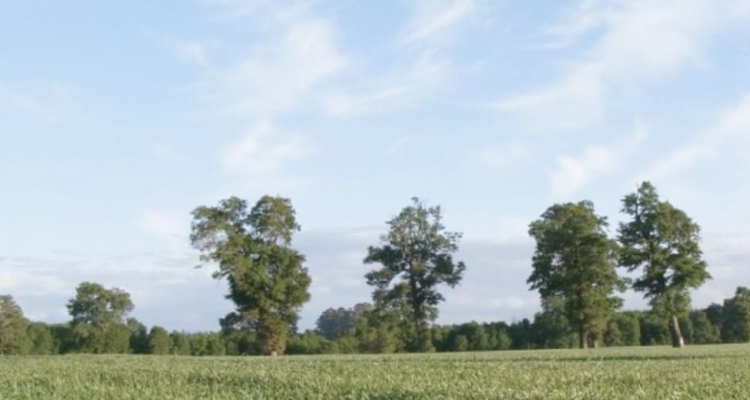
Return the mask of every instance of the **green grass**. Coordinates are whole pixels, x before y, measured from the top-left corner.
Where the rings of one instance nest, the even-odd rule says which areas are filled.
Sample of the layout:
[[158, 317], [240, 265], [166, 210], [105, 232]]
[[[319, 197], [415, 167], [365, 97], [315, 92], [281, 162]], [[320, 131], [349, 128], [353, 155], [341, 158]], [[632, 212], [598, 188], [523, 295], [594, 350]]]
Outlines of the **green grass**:
[[549, 351], [519, 351], [417, 355], [280, 357], [276, 358], [202, 358], [159, 356], [73, 356], [0, 358], [0, 399], [348, 399], [709, 399], [750, 399], [750, 345], [724, 345], [720, 346], [695, 346], [680, 350], [663, 347]]

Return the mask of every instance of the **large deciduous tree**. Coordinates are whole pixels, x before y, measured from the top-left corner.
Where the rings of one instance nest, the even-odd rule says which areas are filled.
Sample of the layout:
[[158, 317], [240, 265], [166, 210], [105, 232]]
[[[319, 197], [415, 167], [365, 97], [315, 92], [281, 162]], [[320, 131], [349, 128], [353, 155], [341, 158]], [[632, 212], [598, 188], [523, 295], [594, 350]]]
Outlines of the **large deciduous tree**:
[[234, 197], [220, 201], [216, 207], [200, 206], [193, 211], [192, 233], [190, 239], [193, 246], [201, 252], [201, 261], [218, 263], [218, 270], [213, 274], [216, 279], [227, 278], [229, 285], [228, 297], [236, 304], [236, 310], [231, 320], [256, 330], [263, 354], [280, 354], [284, 351], [289, 331], [295, 326], [301, 306], [310, 299], [309, 288], [311, 280], [307, 270], [303, 265], [306, 257], [291, 247], [293, 233], [301, 229], [296, 221], [295, 212], [289, 199], [279, 197], [263, 196], [250, 211], [245, 200]]
[[[428, 324], [437, 317], [437, 305], [445, 299], [438, 291], [438, 285], [445, 284], [454, 288], [461, 280], [466, 265], [462, 262], [454, 262], [452, 254], [458, 250], [458, 242], [461, 237], [460, 233], [445, 231], [440, 206], [428, 207], [415, 196], [412, 204], [402, 209], [400, 213], [387, 222], [390, 228], [388, 233], [381, 237], [381, 245], [377, 247], [370, 246], [364, 263], [378, 263], [383, 266], [366, 274], [367, 284], [376, 287], [373, 296], [377, 308], [391, 307], [395, 304], [407, 304], [407, 318], [413, 326], [416, 339], [412, 349], [418, 351], [428, 351], [431, 347]], [[400, 277], [400, 281], [391, 286], [396, 277]]]
[[595, 336], [602, 333], [610, 316], [621, 304], [621, 300], [614, 295], [615, 290], [624, 290], [624, 284], [616, 272], [617, 248], [616, 243], [608, 237], [605, 230], [607, 226], [606, 218], [595, 214], [593, 205], [589, 200], [576, 203], [556, 204], [547, 209], [540, 218], [530, 224], [529, 234], [536, 240], [536, 249], [532, 259], [533, 271], [528, 280], [532, 290], [537, 289], [544, 300], [558, 296], [562, 299], [565, 316], [577, 329], [580, 348], [586, 348]]
[[649, 300], [653, 310], [669, 319], [673, 347], [683, 347], [685, 343], [680, 327], [679, 319], [686, 316], [690, 308], [690, 300], [689, 289], [699, 287], [711, 277], [706, 268], [699, 245], [700, 237], [700, 228], [685, 213], [668, 202], [660, 200], [655, 188], [650, 182], [643, 182], [634, 193], [626, 195], [622, 200], [622, 212], [630, 216], [631, 220], [620, 224], [618, 238], [622, 248], [619, 264], [630, 272], [640, 270], [641, 274], [633, 282], [633, 290], [644, 293], [644, 297]]

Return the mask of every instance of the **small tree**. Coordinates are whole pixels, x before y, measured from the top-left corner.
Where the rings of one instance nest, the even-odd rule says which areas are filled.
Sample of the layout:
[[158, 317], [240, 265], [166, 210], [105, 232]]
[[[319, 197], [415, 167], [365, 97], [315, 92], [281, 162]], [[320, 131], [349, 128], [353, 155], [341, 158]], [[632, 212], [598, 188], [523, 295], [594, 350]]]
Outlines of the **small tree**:
[[118, 288], [107, 289], [100, 284], [91, 282], [83, 282], [76, 288], [76, 296], [70, 300], [67, 306], [69, 312], [72, 317], [71, 327], [77, 351], [93, 353], [125, 353], [129, 351], [130, 345], [130, 334], [129, 329], [125, 322], [125, 318], [134, 308], [129, 293]]
[[227, 278], [230, 290], [227, 297], [233, 301], [238, 309], [231, 320], [251, 327], [256, 331], [264, 354], [283, 353], [289, 332], [295, 326], [301, 306], [311, 298], [308, 291], [311, 279], [304, 265], [305, 257], [291, 247], [293, 233], [299, 229], [291, 203], [287, 198], [263, 196], [248, 213], [247, 201], [234, 197], [220, 201], [217, 207], [200, 206], [194, 210], [191, 239], [192, 245], [202, 252], [201, 261], [218, 263], [218, 270], [213, 274], [216, 279]]
[[735, 292], [735, 296], [724, 301], [723, 314], [723, 325], [721, 331], [722, 340], [726, 343], [745, 343], [750, 341], [750, 289], [743, 287], [738, 287]]
[[73, 318], [73, 324], [84, 324], [92, 326], [105, 333], [114, 326], [125, 322], [125, 318], [134, 308], [130, 294], [118, 288], [106, 289], [101, 284], [89, 282], [83, 282], [76, 288], [76, 297], [70, 300], [67, 306], [70, 314]]
[[590, 342], [603, 333], [608, 319], [621, 304], [621, 299], [613, 295], [615, 290], [624, 290], [624, 282], [617, 276], [615, 264], [617, 252], [616, 243], [607, 237], [605, 230], [607, 226], [606, 217], [596, 216], [592, 202], [586, 201], [577, 203], [555, 204], [544, 212], [540, 219], [531, 223], [529, 233], [536, 241], [536, 248], [532, 261], [533, 271], [528, 280], [532, 290], [537, 288], [543, 300], [558, 296], [563, 299], [565, 314], [568, 320], [577, 328], [580, 348], [587, 348]]
[[162, 355], [170, 353], [171, 347], [171, 340], [168, 332], [163, 328], [159, 326], [153, 326], [148, 335], [148, 346], [149, 354]]
[[22, 310], [10, 295], [0, 296], [0, 355], [9, 355], [24, 354], [28, 352], [30, 347], [30, 343], [26, 333], [29, 322], [24, 316]]
[[619, 264], [630, 272], [641, 270], [641, 275], [635, 279], [632, 286], [635, 291], [643, 292], [645, 298], [649, 300], [653, 310], [669, 319], [673, 347], [684, 347], [685, 343], [680, 327], [679, 318], [686, 317], [690, 307], [690, 298], [689, 289], [698, 288], [711, 277], [702, 258], [702, 252], [699, 246], [699, 226], [690, 219], [683, 211], [676, 208], [668, 202], [660, 201], [655, 188], [650, 182], [643, 182], [636, 192], [625, 196], [622, 201], [622, 212], [630, 216], [631, 220], [620, 224], [618, 238], [622, 248]]
[[[369, 246], [367, 257], [363, 260], [366, 264], [379, 263], [382, 267], [366, 274], [367, 283], [376, 288], [372, 296], [377, 307], [382, 308], [387, 304], [405, 304], [409, 308], [406, 317], [413, 327], [416, 339], [413, 349], [417, 351], [428, 351], [432, 348], [429, 336], [429, 322], [438, 317], [437, 305], [445, 298], [437, 291], [438, 285], [445, 284], [453, 288], [461, 281], [465, 266], [463, 262], [454, 262], [452, 254], [458, 250], [458, 243], [461, 233], [445, 232], [440, 207], [427, 207], [417, 198], [412, 198], [413, 204], [405, 208], [396, 216], [387, 222], [390, 228], [388, 233], [381, 237], [382, 246], [377, 247]], [[391, 287], [392, 281], [398, 277], [402, 279]]]
[[365, 311], [372, 309], [372, 305], [368, 303], [357, 303], [354, 307], [346, 309], [342, 307], [336, 309], [330, 308], [324, 311], [320, 316], [316, 322], [316, 327], [315, 332], [329, 340], [334, 340], [342, 337], [354, 328], [357, 319], [361, 317]]

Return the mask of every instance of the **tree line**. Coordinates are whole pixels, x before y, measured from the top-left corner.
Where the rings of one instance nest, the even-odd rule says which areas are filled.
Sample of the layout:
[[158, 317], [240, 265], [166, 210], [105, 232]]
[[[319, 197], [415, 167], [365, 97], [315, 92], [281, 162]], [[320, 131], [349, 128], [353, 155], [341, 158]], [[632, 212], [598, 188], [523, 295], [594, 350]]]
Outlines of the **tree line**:
[[[0, 355], [108, 354], [146, 354], [187, 356], [260, 355], [265, 353], [256, 332], [223, 324], [220, 330], [212, 332], [168, 331], [159, 325], [149, 328], [128, 314], [132, 307], [128, 293], [115, 288], [107, 289], [96, 283], [84, 282], [79, 287], [74, 301], [76, 310], [92, 307], [87, 311], [74, 315], [69, 322], [56, 324], [29, 321], [11, 296], [0, 296]], [[542, 309], [531, 318], [510, 322], [468, 323], [430, 326], [426, 333], [431, 347], [437, 352], [575, 348], [579, 345], [576, 331], [564, 315], [564, 303], [559, 297], [543, 303]], [[329, 308], [318, 317], [314, 328], [303, 332], [291, 331], [286, 344], [286, 354], [329, 354], [390, 353], [411, 351], [409, 335], [403, 332], [395, 319], [385, 323], [372, 303], [360, 303], [348, 308]], [[750, 341], [750, 289], [739, 286], [734, 296], [719, 304], [712, 304], [704, 309], [692, 310], [679, 320], [687, 344], [745, 343]], [[604, 346], [649, 346], [671, 344], [671, 336], [664, 315], [649, 311], [616, 311], [601, 334], [600, 343]]]
[[[302, 306], [309, 301], [311, 279], [302, 254], [292, 246], [293, 235], [301, 229], [289, 198], [262, 196], [251, 208], [246, 200], [234, 197], [219, 201], [216, 206], [198, 206], [192, 213], [190, 242], [200, 253], [200, 261], [215, 268], [213, 278], [228, 281], [228, 297], [236, 309], [219, 320], [221, 332], [196, 334], [172, 333], [156, 326], [148, 332], [137, 320], [124, 318], [134, 308], [127, 293], [88, 282], [82, 283], [68, 305], [72, 322], [48, 328], [56, 352], [152, 352], [156, 350], [180, 354], [239, 354], [412, 352], [602, 346], [670, 343], [677, 348], [686, 344], [748, 341], [750, 306], [747, 289], [739, 287], [734, 297], [704, 310], [691, 310], [689, 291], [711, 279], [700, 248], [700, 228], [685, 212], [660, 199], [654, 186], [646, 181], [621, 199], [622, 211], [629, 219], [618, 226], [615, 237], [609, 235], [607, 218], [596, 214], [592, 201], [554, 204], [529, 225], [529, 234], [536, 243], [527, 285], [539, 293], [543, 309], [530, 321], [435, 326], [443, 296], [440, 288], [459, 285], [468, 266], [454, 259], [462, 234], [445, 230], [440, 206], [428, 206], [417, 197], [387, 222], [388, 229], [376, 245], [369, 246], [363, 262], [376, 267], [363, 277], [373, 289], [371, 303], [358, 304], [351, 309], [328, 309], [318, 320], [316, 330], [297, 333], [297, 323]], [[642, 293], [651, 306], [647, 311], [623, 311], [619, 294], [629, 289]], [[28, 348], [28, 329], [43, 331], [38, 324], [17, 323], [18, 348]], [[10, 297], [3, 301], [3, 317], [7, 311], [11, 322], [24, 320]], [[1, 323], [0, 336], [14, 330]], [[630, 274], [621, 277], [618, 268]]]

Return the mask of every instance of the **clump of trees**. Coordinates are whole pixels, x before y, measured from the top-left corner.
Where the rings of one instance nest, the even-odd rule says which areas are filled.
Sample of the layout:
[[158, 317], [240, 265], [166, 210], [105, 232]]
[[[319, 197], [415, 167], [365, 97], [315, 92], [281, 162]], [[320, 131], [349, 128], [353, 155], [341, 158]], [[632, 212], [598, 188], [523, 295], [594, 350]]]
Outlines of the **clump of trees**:
[[[200, 260], [217, 268], [212, 277], [228, 281], [228, 297], [236, 309], [219, 320], [220, 331], [187, 333], [146, 326], [129, 316], [135, 307], [126, 291], [92, 282], [82, 282], [67, 305], [71, 321], [52, 325], [29, 321], [11, 295], [0, 296], [0, 354], [130, 353], [134, 354], [221, 355], [423, 352], [428, 351], [465, 351], [612, 346], [711, 344], [750, 342], [750, 288], [738, 287], [733, 297], [703, 309], [692, 309], [689, 292], [711, 279], [700, 248], [700, 227], [683, 211], [660, 199], [653, 184], [644, 181], [635, 192], [623, 196], [621, 212], [629, 218], [618, 225], [616, 235], [610, 238], [607, 218], [596, 213], [592, 202], [586, 200], [552, 205], [529, 225], [528, 234], [537, 242], [526, 284], [539, 292], [542, 308], [533, 318], [518, 321], [435, 325], [444, 287], [453, 288], [462, 281], [467, 265], [454, 259], [462, 234], [446, 230], [440, 206], [428, 206], [417, 197], [387, 222], [388, 229], [377, 245], [369, 246], [363, 263], [377, 266], [363, 277], [373, 289], [372, 302], [327, 309], [318, 318], [315, 329], [297, 332], [300, 308], [309, 301], [310, 278], [303, 255], [292, 246], [294, 234], [301, 229], [289, 198], [263, 196], [250, 208], [247, 201], [233, 196], [213, 206], [198, 206], [192, 213], [191, 244], [201, 252]], [[649, 311], [622, 310], [620, 294], [628, 288], [640, 293], [650, 302]], [[634, 278], [620, 277], [618, 268], [629, 272]]]
[[628, 194], [622, 200], [622, 212], [631, 219], [620, 224], [616, 241], [608, 237], [606, 218], [595, 214], [593, 204], [589, 201], [552, 205], [540, 219], [531, 223], [529, 233], [536, 241], [536, 250], [532, 261], [533, 271], [528, 280], [532, 290], [538, 289], [543, 302], [553, 296], [562, 298], [564, 314], [578, 330], [580, 348], [584, 348], [601, 337], [613, 314], [622, 304], [621, 299], [613, 295], [615, 290], [625, 291], [627, 280], [620, 278], [616, 272], [617, 265], [631, 272], [642, 272], [629, 286], [637, 292], [642, 292], [651, 305], [653, 314], [668, 319], [673, 347], [685, 347], [685, 342], [680, 322], [690, 311], [689, 289], [695, 289], [711, 278], [699, 246], [699, 226], [690, 219], [685, 212], [660, 199], [654, 186], [649, 182], [643, 182], [635, 193]]

